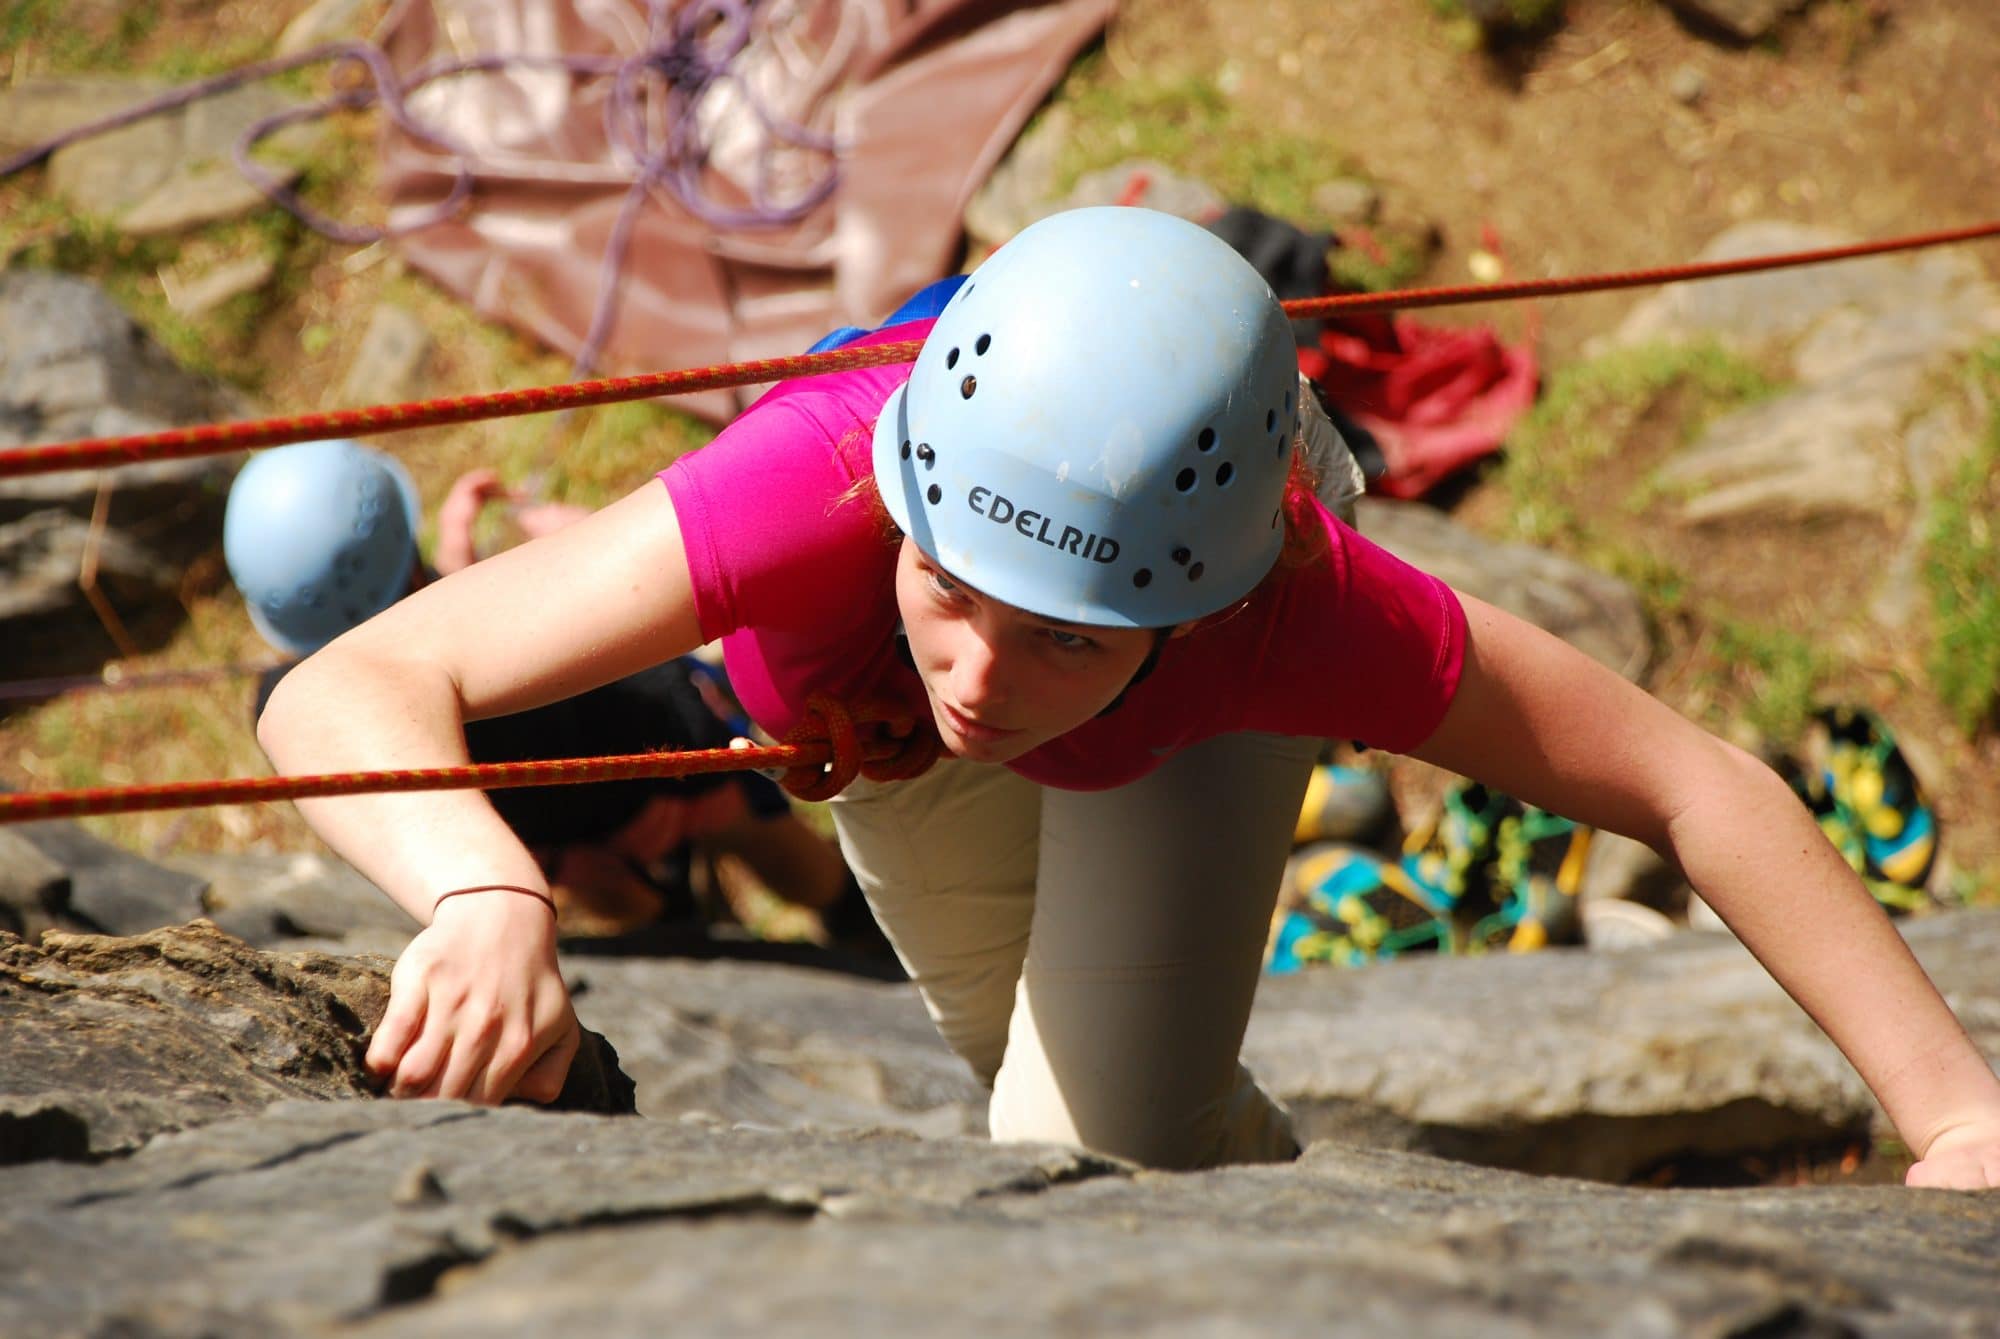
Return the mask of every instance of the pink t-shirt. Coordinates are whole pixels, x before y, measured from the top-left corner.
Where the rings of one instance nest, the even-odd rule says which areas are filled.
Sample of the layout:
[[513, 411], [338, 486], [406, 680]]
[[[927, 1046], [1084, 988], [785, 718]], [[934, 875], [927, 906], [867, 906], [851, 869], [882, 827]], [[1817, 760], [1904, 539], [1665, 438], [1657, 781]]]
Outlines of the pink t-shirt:
[[[827, 692], [843, 701], [889, 698], [927, 717], [922, 684], [895, 646], [898, 621], [893, 589], [897, 543], [880, 510], [850, 491], [870, 470], [872, 427], [883, 402], [911, 370], [906, 364], [781, 382], [707, 446], [662, 471], [685, 540], [702, 634], [721, 641], [731, 682], [750, 716], [775, 735], [797, 723], [809, 692]], [[1155, 671], [1129, 692], [1121, 706], [1007, 765], [1033, 781], [1064, 789], [1101, 789], [1136, 780], [1179, 749], [1221, 733], [1249, 730], [1361, 742], [1370, 747], [1405, 752], [1429, 737], [1455, 693], [1463, 661], [1466, 618], [1449, 587], [1366, 540], [1321, 510], [1330, 543], [1325, 559], [1266, 581], [1240, 612], [1165, 643]], [[856, 344], [922, 337], [928, 321], [881, 330]]]

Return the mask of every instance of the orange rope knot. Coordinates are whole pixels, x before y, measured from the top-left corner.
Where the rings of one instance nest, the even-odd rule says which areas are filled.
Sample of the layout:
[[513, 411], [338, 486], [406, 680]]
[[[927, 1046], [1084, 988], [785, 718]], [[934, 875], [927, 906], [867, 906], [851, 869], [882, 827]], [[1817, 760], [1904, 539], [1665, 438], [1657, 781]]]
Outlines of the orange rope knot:
[[[927, 717], [919, 717], [897, 704], [872, 701], [852, 709], [826, 694], [810, 694], [803, 719], [784, 737], [783, 743], [798, 749], [824, 742], [831, 746], [831, 762], [793, 766], [781, 774], [780, 783], [789, 794], [807, 801], [827, 800], [846, 788], [858, 775], [881, 782], [911, 779], [926, 772], [942, 755], [942, 743]], [[881, 739], [864, 747], [856, 724], [881, 727]]]
[[884, 755], [864, 760], [860, 772], [866, 779], [883, 782], [912, 779], [928, 771], [943, 755], [943, 744], [928, 716], [917, 717], [904, 710], [892, 706], [868, 715], [881, 717], [887, 740], [894, 749]]
[[852, 715], [845, 706], [827, 694], [815, 693], [808, 697], [804, 717], [784, 737], [784, 743], [796, 746], [825, 742], [831, 746], [831, 762], [819, 764], [802, 764], [787, 769], [779, 781], [792, 796], [806, 801], [823, 801], [841, 792], [859, 773], [862, 761], [861, 750]]

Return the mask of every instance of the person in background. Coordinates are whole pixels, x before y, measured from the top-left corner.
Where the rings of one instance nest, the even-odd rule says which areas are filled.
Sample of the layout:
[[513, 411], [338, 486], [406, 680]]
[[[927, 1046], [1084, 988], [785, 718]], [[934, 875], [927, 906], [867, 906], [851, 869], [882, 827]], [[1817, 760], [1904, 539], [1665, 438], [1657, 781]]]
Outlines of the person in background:
[[[836, 847], [800, 820], [776, 784], [753, 772], [495, 790], [490, 801], [539, 861], [558, 900], [564, 929], [580, 935], [612, 936], [666, 923], [686, 926], [696, 919], [697, 856], [711, 873], [722, 856], [740, 861], [760, 883], [788, 902], [818, 912], [834, 945], [885, 962], [888, 952]], [[473, 537], [482, 510], [497, 501], [511, 504], [513, 522], [527, 539], [549, 534], [588, 515], [584, 508], [536, 501], [506, 489], [492, 470], [474, 470], [457, 479], [439, 510], [435, 569], [426, 569], [418, 552], [419, 508], [413, 481], [394, 457], [350, 440], [330, 440], [276, 448], [252, 458], [233, 483], [224, 523], [225, 562], [259, 633], [282, 654], [304, 657], [436, 578], [468, 567], [478, 558]], [[466, 740], [473, 761], [492, 762], [725, 747], [746, 728], [719, 673], [692, 655], [667, 660], [571, 698], [467, 723]], [[263, 675], [255, 704], [259, 716], [290, 666]]]

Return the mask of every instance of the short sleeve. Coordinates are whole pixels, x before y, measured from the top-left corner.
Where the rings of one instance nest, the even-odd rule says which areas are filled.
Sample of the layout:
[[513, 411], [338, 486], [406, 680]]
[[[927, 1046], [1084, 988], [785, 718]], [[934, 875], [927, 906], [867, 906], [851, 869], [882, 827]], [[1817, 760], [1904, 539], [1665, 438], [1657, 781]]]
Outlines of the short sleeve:
[[1467, 624], [1459, 597], [1445, 582], [1410, 565], [1328, 517], [1331, 547], [1326, 559], [1288, 575], [1246, 724], [1249, 728], [1359, 742], [1365, 746], [1403, 753], [1420, 745], [1434, 731], [1455, 696], [1463, 667]]
[[877, 510], [856, 494], [856, 462], [865, 462], [868, 427], [848, 405], [833, 397], [800, 392], [746, 413], [707, 446], [678, 460], [660, 475], [672, 499], [687, 555], [702, 636], [711, 641], [752, 624], [793, 622], [838, 600], [858, 575], [842, 557], [881, 548]]

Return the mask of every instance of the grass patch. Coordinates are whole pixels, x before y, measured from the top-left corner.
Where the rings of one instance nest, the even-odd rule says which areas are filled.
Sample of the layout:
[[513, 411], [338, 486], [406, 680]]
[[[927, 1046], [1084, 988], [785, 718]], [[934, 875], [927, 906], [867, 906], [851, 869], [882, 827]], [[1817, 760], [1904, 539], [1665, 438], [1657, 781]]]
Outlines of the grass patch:
[[65, 0], [0, 0], [0, 57], [9, 76], [26, 67], [36, 73], [69, 74], [124, 65], [152, 37], [162, 18], [159, 0], [136, 0], [79, 14], [77, 6]]
[[1818, 702], [1819, 689], [1832, 671], [1830, 658], [1801, 633], [1718, 616], [1712, 620], [1711, 666], [1705, 671], [1717, 698], [1733, 703], [1736, 712], [1766, 739], [1787, 745], [1801, 737]]
[[[83, 691], [38, 706], [8, 721], [0, 738], [0, 778], [25, 789], [186, 781], [269, 774], [269, 765], [256, 742], [251, 720], [254, 680], [242, 674], [193, 683], [116, 692]], [[78, 821], [98, 837], [151, 857], [173, 850], [305, 850], [317, 845], [292, 805], [264, 804], [90, 817]], [[124, 665], [133, 676], [157, 670], [265, 663], [276, 658], [251, 628], [240, 601], [230, 598], [192, 602], [189, 620], [160, 651]]]
[[1151, 158], [1211, 186], [1226, 198], [1308, 227], [1326, 224], [1310, 200], [1313, 186], [1332, 177], [1359, 175], [1347, 155], [1331, 137], [1284, 132], [1245, 116], [1217, 82], [1207, 77], [1119, 79], [1100, 50], [1080, 59], [1055, 101], [1066, 107], [1073, 120], [1073, 132], [1057, 168], [1057, 194], [1067, 193], [1083, 174], [1133, 158]]
[[1688, 442], [1715, 416], [1770, 394], [1776, 385], [1758, 366], [1711, 340], [1684, 344], [1653, 343], [1623, 348], [1562, 369], [1552, 377], [1535, 407], [1510, 437], [1497, 476], [1508, 497], [1513, 537], [1535, 544], [1559, 542], [1573, 550], [1589, 548], [1596, 530], [1577, 505], [1599, 467], [1616, 458], [1670, 393], [1678, 396], [1675, 412], [1677, 441]]
[[2000, 341], [1982, 348], [1971, 361], [1975, 389], [1992, 408], [1980, 443], [1935, 500], [1926, 533], [1922, 570], [1932, 617], [1932, 640], [1926, 662], [1933, 690], [1967, 736], [1975, 736], [1992, 725], [2000, 692], [2000, 534], [1996, 534], [1994, 518], [2000, 511], [2000, 403]]

